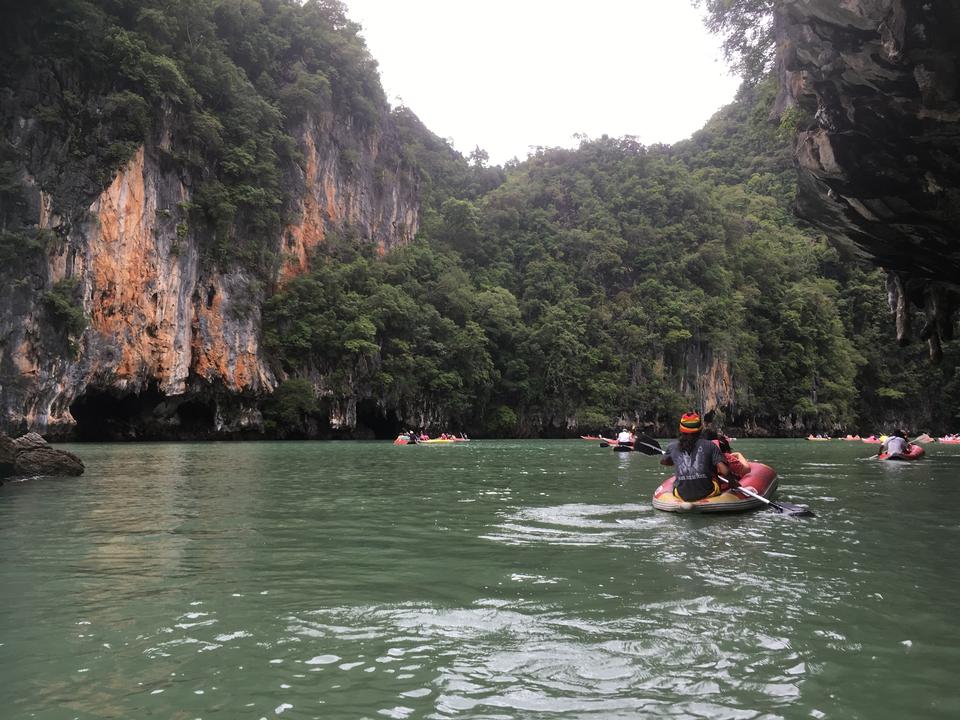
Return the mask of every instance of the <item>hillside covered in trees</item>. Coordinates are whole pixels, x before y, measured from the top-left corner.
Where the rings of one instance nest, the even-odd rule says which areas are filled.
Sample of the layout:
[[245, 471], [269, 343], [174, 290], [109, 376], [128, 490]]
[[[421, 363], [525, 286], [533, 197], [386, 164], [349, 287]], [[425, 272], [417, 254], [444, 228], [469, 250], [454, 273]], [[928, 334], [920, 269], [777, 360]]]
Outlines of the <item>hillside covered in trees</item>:
[[437, 428], [450, 425], [492, 434], [557, 434], [608, 427], [618, 419], [664, 426], [685, 407], [715, 410], [717, 422], [747, 433], [866, 428], [887, 423], [946, 426], [960, 385], [950, 369], [928, 367], [919, 348], [899, 348], [894, 344], [882, 273], [833, 251], [818, 234], [799, 225], [790, 211], [795, 181], [786, 130], [768, 120], [775, 88], [770, 81], [747, 88], [690, 140], [672, 147], [644, 147], [629, 138], [585, 140], [577, 150], [546, 149], [503, 171], [465, 162], [420, 128], [407, 110], [396, 111], [414, 138], [408, 146], [431, 189], [418, 241], [380, 260], [346, 237], [317, 253], [316, 270], [269, 300], [266, 310], [269, 345], [289, 375], [320, 378], [340, 407], [357, 398], [418, 425]]
[[[10, 63], [3, 63], [2, 240], [7, 272], [50, 256], [64, 227], [40, 228], [22, 191], [24, 167], [74, 224], [143, 144], [155, 149], [158, 166], [181, 178], [191, 198], [166, 211], [177, 254], [196, 243], [198, 287], [218, 290], [217, 275], [234, 274], [232, 314], [255, 328], [267, 382], [244, 395], [254, 418], [239, 435], [289, 437], [387, 436], [408, 427], [499, 436], [564, 436], [605, 429], [620, 421], [669, 429], [676, 414], [691, 407], [712, 413], [715, 422], [740, 434], [791, 434], [889, 427], [891, 423], [934, 432], [955, 428], [960, 396], [956, 346], [945, 347], [946, 363], [929, 367], [921, 347], [896, 347], [881, 272], [835, 250], [790, 212], [795, 186], [789, 115], [779, 124], [769, 119], [775, 92], [771, 79], [750, 85], [691, 139], [673, 146], [644, 146], [629, 138], [584, 139], [577, 150], [542, 148], [522, 162], [487, 168], [482, 151], [465, 158], [423, 126], [410, 108], [388, 109], [369, 55], [340, 3], [283, 0], [125, 1], [60, 3], [53, 18], [30, 13], [6, 27]], [[303, 273], [283, 274], [289, 229], [310, 215], [310, 159], [302, 139], [331, 137], [339, 179], [371, 178], [369, 186], [386, 197], [409, 175], [419, 197], [415, 238], [387, 247], [351, 212], [327, 226]], [[58, 330], [63, 353], [81, 363], [92, 341], [91, 306], [76, 280], [47, 277], [32, 288], [18, 286], [7, 325], [18, 322], [13, 308], [35, 303]], [[214, 413], [204, 404], [228, 394], [212, 377], [193, 378], [179, 397], [200, 409], [190, 427], [150, 426], [149, 415], [171, 397], [147, 382], [117, 386], [101, 376], [95, 382], [142, 403], [123, 417], [124, 436], [214, 436]], [[19, 381], [8, 351], [2, 366], [7, 386]], [[324, 115], [338, 128], [325, 137]]]

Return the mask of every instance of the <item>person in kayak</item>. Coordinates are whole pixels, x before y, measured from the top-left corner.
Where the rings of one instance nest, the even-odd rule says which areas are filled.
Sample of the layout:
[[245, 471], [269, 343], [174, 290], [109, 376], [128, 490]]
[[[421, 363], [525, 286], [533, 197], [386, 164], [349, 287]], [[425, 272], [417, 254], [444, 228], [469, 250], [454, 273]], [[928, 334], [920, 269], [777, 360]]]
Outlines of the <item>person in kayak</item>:
[[728, 438], [724, 434], [708, 429], [703, 431], [703, 437], [712, 442], [719, 448], [723, 456], [724, 461], [734, 478], [740, 479], [749, 473], [750, 469], [750, 464], [743, 454], [737, 451], [733, 451]]
[[887, 439], [881, 446], [878, 455], [885, 453], [889, 455], [907, 455], [910, 451], [911, 444], [907, 440], [904, 431], [897, 429]]
[[673, 493], [681, 500], [690, 502], [720, 494], [721, 487], [715, 475], [726, 476], [730, 473], [718, 446], [701, 436], [702, 424], [700, 416], [694, 412], [682, 415], [679, 425], [679, 439], [669, 444], [661, 461], [661, 465], [672, 466], [676, 468]]
[[620, 431], [617, 436], [617, 445], [632, 445], [634, 442], [634, 437], [632, 433], [624, 427]]

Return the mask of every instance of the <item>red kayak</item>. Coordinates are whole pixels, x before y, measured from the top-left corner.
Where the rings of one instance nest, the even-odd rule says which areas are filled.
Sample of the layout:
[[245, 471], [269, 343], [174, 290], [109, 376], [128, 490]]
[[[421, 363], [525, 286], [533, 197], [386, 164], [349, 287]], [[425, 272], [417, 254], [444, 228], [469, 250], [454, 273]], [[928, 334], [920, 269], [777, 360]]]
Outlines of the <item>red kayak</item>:
[[906, 454], [895, 454], [891, 455], [887, 453], [883, 453], [879, 455], [879, 460], [902, 461], [912, 461], [921, 458], [925, 453], [924, 448], [917, 444], [912, 444]]
[[[719, 495], [689, 503], [685, 503], [673, 494], [673, 484], [676, 477], [672, 476], [657, 488], [653, 495], [653, 504], [656, 509], [673, 512], [709, 513], [720, 512], [738, 512], [762, 507], [766, 504], [761, 500], [739, 492], [735, 489], [727, 489]], [[740, 484], [753, 490], [759, 495], [769, 500], [774, 494], [778, 484], [776, 472], [773, 468], [758, 462], [751, 461], [749, 472], [739, 480]]]

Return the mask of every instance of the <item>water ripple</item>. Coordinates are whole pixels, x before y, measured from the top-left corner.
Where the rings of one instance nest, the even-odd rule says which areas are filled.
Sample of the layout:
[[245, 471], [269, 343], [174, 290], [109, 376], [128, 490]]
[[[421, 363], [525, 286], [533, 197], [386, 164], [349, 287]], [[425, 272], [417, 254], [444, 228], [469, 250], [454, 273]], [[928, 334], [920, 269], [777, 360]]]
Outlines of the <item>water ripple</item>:
[[[855, 462], [863, 448], [809, 448], [804, 442], [737, 443], [781, 470], [781, 498], [813, 506], [818, 517], [801, 521], [766, 512], [724, 517], [677, 516], [653, 511], [648, 497], [665, 473], [644, 457], [620, 457], [580, 442], [475, 443], [449, 452], [398, 451], [375, 443], [156, 444], [79, 447], [89, 474], [70, 482], [39, 479], [0, 487], [0, 573], [5, 599], [0, 605], [0, 705], [8, 718], [58, 717], [601, 718], [956, 717], [960, 712], [952, 670], [960, 661], [959, 592], [949, 551], [960, 527], [945, 509], [960, 500], [960, 449], [933, 449], [924, 464], [902, 468]], [[909, 670], [911, 693], [902, 692], [905, 667]]]

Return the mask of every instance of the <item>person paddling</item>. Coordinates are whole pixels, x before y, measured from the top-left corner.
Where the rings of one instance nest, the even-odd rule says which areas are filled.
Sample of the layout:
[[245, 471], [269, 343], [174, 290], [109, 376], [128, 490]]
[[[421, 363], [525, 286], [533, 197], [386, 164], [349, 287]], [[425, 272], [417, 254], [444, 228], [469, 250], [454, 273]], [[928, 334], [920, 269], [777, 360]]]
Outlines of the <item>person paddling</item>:
[[727, 437], [721, 433], [716, 432], [710, 429], [703, 431], [703, 437], [713, 443], [720, 449], [725, 463], [728, 467], [730, 471], [738, 480], [748, 474], [750, 470], [750, 464], [742, 453], [733, 450]]
[[701, 437], [702, 423], [699, 414], [692, 412], [683, 414], [679, 423], [679, 439], [668, 446], [661, 461], [661, 465], [674, 466], [676, 470], [673, 494], [682, 501], [691, 502], [720, 494], [722, 489], [715, 475], [726, 476], [730, 473], [719, 448], [710, 441]]
[[877, 456], [881, 455], [885, 453], [889, 456], [898, 455], [905, 455], [909, 454], [911, 445], [907, 439], [904, 431], [897, 429], [893, 433], [881, 446]]
[[621, 446], [632, 446], [634, 442], [634, 434], [624, 427], [622, 427], [617, 436], [617, 444]]

